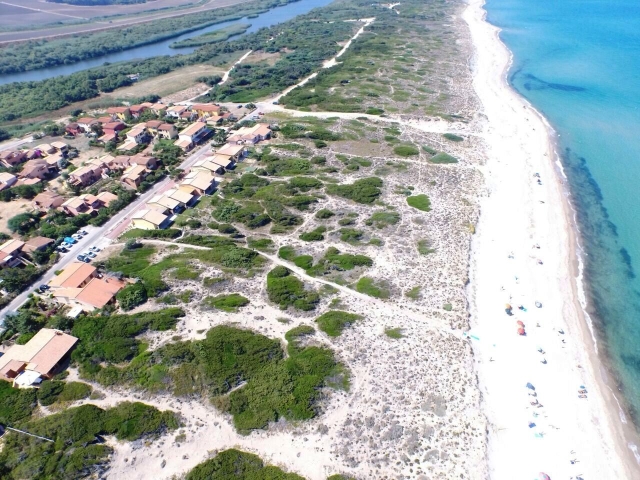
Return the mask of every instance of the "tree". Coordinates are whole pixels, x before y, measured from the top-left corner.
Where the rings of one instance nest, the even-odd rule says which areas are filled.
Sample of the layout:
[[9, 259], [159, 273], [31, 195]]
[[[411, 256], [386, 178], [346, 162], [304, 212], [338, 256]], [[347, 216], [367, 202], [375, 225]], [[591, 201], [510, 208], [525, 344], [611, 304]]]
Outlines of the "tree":
[[29, 232], [37, 227], [39, 216], [33, 213], [27, 213], [29, 212], [19, 214], [13, 217], [8, 220], [8, 227], [12, 232], [17, 233], [23, 235]]
[[5, 129], [0, 129], [0, 141], [2, 141], [7, 140], [11, 138], [11, 136], [8, 131], [4, 130]]
[[56, 123], [52, 123], [52, 124], [47, 125], [43, 128], [43, 132], [47, 135], [52, 136], [59, 136], [63, 134], [64, 134], [65, 128], [61, 125]]

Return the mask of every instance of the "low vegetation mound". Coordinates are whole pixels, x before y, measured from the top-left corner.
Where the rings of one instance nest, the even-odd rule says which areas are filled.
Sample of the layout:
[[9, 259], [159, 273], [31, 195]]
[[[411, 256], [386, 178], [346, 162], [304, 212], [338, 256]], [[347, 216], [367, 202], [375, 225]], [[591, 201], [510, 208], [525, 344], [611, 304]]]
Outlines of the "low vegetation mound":
[[186, 480], [226, 480], [230, 479], [243, 480], [304, 480], [304, 477], [291, 473], [287, 473], [277, 467], [265, 465], [261, 459], [255, 455], [234, 449], [230, 449], [221, 452], [214, 457], [198, 465], [186, 475]]
[[412, 145], [396, 145], [393, 150], [396, 155], [404, 157], [414, 156], [419, 155], [419, 149]]
[[319, 301], [319, 296], [317, 292], [305, 289], [304, 283], [292, 274], [290, 270], [283, 266], [277, 266], [267, 274], [267, 293], [270, 301], [277, 304], [281, 309], [285, 309], [291, 306], [299, 310], [306, 311], [315, 309]]
[[231, 313], [237, 312], [240, 308], [249, 304], [249, 300], [245, 297], [237, 293], [233, 293], [228, 295], [208, 296], [201, 302], [206, 306]]
[[316, 320], [320, 329], [332, 337], [336, 337], [340, 336], [344, 329], [363, 318], [362, 316], [344, 311], [333, 310], [325, 313], [318, 317]]
[[101, 436], [113, 435], [119, 440], [132, 441], [151, 436], [156, 436], [178, 427], [179, 423], [175, 413], [168, 411], [162, 412], [153, 407], [138, 402], [133, 403], [125, 402], [107, 410], [91, 405], [84, 405], [39, 419], [11, 425], [54, 441], [49, 442], [8, 431], [3, 438], [3, 447], [0, 453], [0, 477], [7, 479], [34, 479], [41, 480], [57, 478], [81, 478], [104, 473], [113, 449], [102, 442]]
[[178, 237], [182, 234], [182, 230], [173, 228], [161, 230], [154, 230], [132, 229], [122, 234], [120, 238], [125, 239], [160, 239], [169, 240], [174, 239]]
[[449, 164], [458, 163], [458, 159], [446, 153], [442, 152], [440, 152], [435, 155], [429, 159], [430, 162], [436, 164]]
[[356, 291], [376, 298], [385, 299], [389, 298], [390, 293], [387, 287], [386, 282], [381, 281], [377, 281], [369, 277], [365, 276], [358, 280], [355, 286]]
[[369, 226], [374, 226], [379, 229], [384, 228], [388, 226], [397, 224], [400, 220], [401, 217], [399, 213], [394, 211], [381, 211], [379, 212], [375, 212], [370, 218], [366, 220], [365, 224]]
[[326, 188], [326, 192], [331, 195], [339, 196], [353, 201], [357, 203], [366, 204], [372, 204], [381, 195], [383, 182], [379, 177], [368, 177], [357, 180], [351, 184], [346, 184], [328, 185]]

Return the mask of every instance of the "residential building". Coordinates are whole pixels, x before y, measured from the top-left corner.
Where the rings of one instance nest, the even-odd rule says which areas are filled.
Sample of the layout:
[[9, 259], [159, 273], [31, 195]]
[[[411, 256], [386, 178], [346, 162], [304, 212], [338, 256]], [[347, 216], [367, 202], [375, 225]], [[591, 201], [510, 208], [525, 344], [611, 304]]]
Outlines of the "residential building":
[[131, 165], [130, 161], [131, 157], [127, 155], [119, 155], [114, 157], [109, 155], [110, 158], [106, 159], [102, 156], [101, 158], [110, 170], [115, 170], [119, 171], [124, 170]]
[[131, 118], [131, 112], [130, 108], [126, 107], [111, 107], [107, 109], [107, 114], [111, 116], [114, 121], [118, 119], [122, 121], [125, 121]]
[[132, 165], [125, 170], [121, 178], [121, 181], [132, 188], [137, 189], [144, 180], [148, 175], [150, 173], [145, 166], [141, 165]]
[[175, 139], [178, 135], [178, 131], [175, 125], [168, 123], [164, 123], [158, 127], [157, 132], [160, 137], [166, 139]]
[[197, 114], [194, 112], [189, 111], [185, 111], [180, 114], [179, 119], [188, 122], [190, 122], [197, 118]]
[[194, 146], [194, 145], [190, 139], [186, 138], [179, 138], [178, 140], [174, 141], [174, 145], [180, 148], [185, 152], [187, 152], [191, 150]]
[[237, 162], [243, 158], [246, 152], [246, 148], [242, 145], [234, 145], [226, 144], [215, 153], [218, 155], [225, 155], [235, 162]]
[[56, 148], [49, 144], [45, 143], [44, 143], [35, 147], [36, 150], [40, 151], [41, 154], [45, 156], [51, 154], [56, 153]]
[[90, 280], [97, 277], [98, 275], [97, 269], [92, 265], [82, 262], [73, 262], [65, 268], [59, 274], [49, 281], [48, 285], [53, 289], [62, 288], [81, 288], [88, 284]]
[[51, 173], [57, 169], [57, 163], [53, 169], [49, 167], [49, 163], [44, 160], [29, 160], [25, 165], [21, 172], [18, 173], [19, 178], [28, 179], [38, 179], [42, 180], [48, 178], [51, 174]]
[[[78, 118], [77, 122], [76, 122], [78, 126], [83, 132], [88, 133], [92, 131], [91, 129], [93, 125], [98, 125], [100, 124], [99, 120], [91, 117], [80, 117], [82, 118]], [[110, 116], [109, 119], [110, 121]]]
[[110, 205], [113, 201], [118, 200], [118, 196], [110, 192], [104, 191], [95, 196], [97, 200], [101, 206], [97, 208], [100, 208], [105, 207], [105, 208], [110, 206]]
[[147, 230], [164, 229], [168, 227], [170, 223], [170, 218], [162, 213], [152, 209], [145, 209], [135, 212], [132, 216], [132, 227]]
[[64, 197], [54, 192], [50, 191], [45, 191], [35, 196], [33, 200], [33, 204], [34, 208], [42, 212], [46, 212], [51, 209], [55, 209], [61, 206], [65, 201]]
[[113, 122], [106, 123], [102, 126], [104, 135], [105, 134], [113, 134], [117, 136], [119, 132], [125, 129], [126, 129], [126, 125], [122, 122], [118, 121], [111, 121]]
[[226, 170], [231, 169], [235, 166], [235, 163], [231, 156], [227, 155], [216, 154], [208, 158], [212, 163], [216, 164]]
[[127, 138], [133, 140], [136, 144], [147, 143], [145, 141], [148, 137], [147, 129], [145, 124], [137, 124], [130, 129], [126, 134]]
[[145, 125], [148, 131], [151, 135], [156, 136], [158, 133], [158, 128], [165, 123], [160, 120], [150, 120], [145, 123]]
[[11, 187], [12, 186], [17, 182], [17, 177], [14, 175], [10, 173], [6, 172], [2, 172], [1, 174], [0, 172], [0, 191], [4, 190]]
[[58, 141], [50, 143], [52, 144], [50, 145], [55, 148], [58, 152], [64, 153], [68, 152], [69, 149], [69, 145], [67, 143], [59, 141]]
[[150, 104], [146, 103], [147, 104], [133, 105], [129, 106], [131, 116], [136, 119], [140, 117], [140, 116], [144, 111], [148, 109]]
[[153, 197], [147, 204], [147, 206], [160, 212], [166, 214], [180, 213], [186, 208], [186, 204], [183, 203], [176, 199], [169, 196], [165, 194], [160, 194]]
[[100, 162], [99, 164], [92, 163], [76, 170], [70, 173], [68, 181], [73, 185], [86, 187], [94, 183], [102, 177], [103, 171], [105, 165]]
[[83, 131], [82, 129], [77, 122], [73, 122], [66, 125], [65, 129], [65, 133], [69, 134], [70, 135], [75, 136], [82, 133]]
[[52, 289], [52, 295], [58, 302], [80, 308], [85, 311], [91, 311], [102, 308], [108, 304], [115, 303], [115, 295], [128, 284], [124, 281], [113, 277], [108, 276], [104, 278], [91, 278], [83, 287], [71, 287]]
[[196, 144], [205, 136], [210, 132], [206, 124], [202, 122], [195, 122], [179, 132], [179, 139], [188, 139], [191, 143]]
[[113, 122], [113, 120], [111, 116], [105, 116], [97, 118], [97, 122], [102, 126], [106, 125], [105, 124]]
[[217, 164], [212, 162], [210, 157], [205, 157], [194, 164], [191, 170], [194, 171], [202, 171], [212, 173], [224, 174], [224, 168]]
[[227, 140], [229, 144], [255, 144], [259, 142], [271, 138], [271, 130], [269, 126], [265, 124], [257, 124], [252, 127], [242, 127], [239, 129], [231, 136]]
[[220, 112], [221, 108], [220, 106], [213, 104], [208, 103], [204, 104], [193, 104], [190, 111], [196, 112], [199, 118], [210, 117], [208, 116], [216, 115]]
[[16, 239], [10, 239], [2, 244], [0, 247], [0, 268], [12, 268], [17, 266], [24, 262], [21, 257], [21, 251], [25, 244], [24, 242]]
[[54, 240], [49, 238], [40, 236], [37, 236], [30, 239], [28, 239], [22, 249], [22, 251], [27, 253], [31, 253], [35, 251], [40, 251], [44, 250], [51, 245], [52, 245], [56, 242]]
[[115, 133], [106, 133], [97, 139], [99, 141], [105, 144], [105, 145], [109, 143], [113, 143], [117, 142], [117, 134]]
[[211, 194], [215, 189], [216, 181], [217, 179], [211, 173], [202, 171], [192, 171], [187, 174], [183, 180], [178, 186], [179, 189], [189, 193], [201, 196], [207, 194]]
[[27, 151], [21, 150], [7, 150], [0, 153], [0, 161], [5, 167], [10, 168], [19, 164], [27, 160]]
[[82, 197], [73, 197], [66, 200], [61, 206], [61, 210], [68, 214], [68, 215], [77, 216], [81, 214], [90, 214], [92, 210], [91, 206], [86, 202], [86, 198]]
[[154, 103], [156, 104], [152, 104], [149, 108], [159, 117], [160, 117], [164, 116], [167, 109], [167, 106], [163, 104], [159, 103]]
[[178, 119], [180, 118], [181, 114], [188, 111], [188, 107], [183, 105], [173, 105], [175, 106], [168, 107], [166, 110], [166, 116]]
[[188, 207], [193, 206], [196, 202], [198, 197], [188, 192], [181, 190], [177, 188], [173, 188], [168, 190], [163, 194], [178, 201]]
[[24, 345], [14, 345], [5, 352], [0, 358], [0, 378], [12, 382], [14, 386], [26, 387], [39, 384], [43, 378], [52, 378], [57, 372], [57, 368], [67, 357], [79, 339], [55, 329], [42, 328]]

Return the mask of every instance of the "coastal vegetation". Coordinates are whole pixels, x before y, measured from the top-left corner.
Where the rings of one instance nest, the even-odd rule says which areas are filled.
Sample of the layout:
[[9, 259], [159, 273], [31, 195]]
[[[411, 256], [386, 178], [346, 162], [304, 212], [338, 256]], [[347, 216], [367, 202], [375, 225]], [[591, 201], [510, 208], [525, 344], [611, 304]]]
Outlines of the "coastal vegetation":
[[362, 319], [363, 317], [359, 315], [343, 311], [333, 310], [323, 314], [316, 319], [319, 329], [323, 331], [331, 337], [336, 337], [340, 336], [343, 330], [355, 322]]
[[301, 476], [291, 473], [287, 473], [283, 471], [278, 467], [266, 465], [258, 456], [234, 449], [229, 449], [219, 453], [214, 457], [198, 465], [189, 472], [186, 476], [186, 480], [223, 480], [233, 478], [239, 480], [305, 480]]
[[408, 205], [412, 207], [422, 211], [429, 212], [431, 209], [430, 205], [430, 201], [427, 195], [423, 194], [417, 194], [419, 195], [414, 195], [407, 197], [407, 201]]
[[230, 26], [194, 37], [175, 42], [170, 45], [171, 48], [199, 47], [207, 44], [228, 41], [231, 37], [245, 33], [251, 25], [249, 24], [236, 24]]

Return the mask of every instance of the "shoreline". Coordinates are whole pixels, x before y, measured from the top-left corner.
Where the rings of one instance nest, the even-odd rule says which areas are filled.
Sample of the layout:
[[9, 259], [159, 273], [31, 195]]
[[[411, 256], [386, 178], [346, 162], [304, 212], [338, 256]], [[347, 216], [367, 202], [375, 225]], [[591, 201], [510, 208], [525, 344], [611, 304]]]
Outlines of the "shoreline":
[[[507, 76], [513, 56], [499, 38], [499, 29], [487, 23], [483, 0], [471, 0], [462, 15], [468, 25], [474, 48], [473, 84], [486, 116], [484, 130], [489, 160], [482, 170], [486, 177], [488, 195], [481, 200], [481, 215], [471, 252], [469, 297], [472, 333], [478, 340], [472, 340], [479, 385], [483, 395], [482, 407], [488, 420], [488, 461], [492, 479], [534, 478], [541, 471], [555, 479], [581, 475], [590, 478], [634, 478], [640, 474], [634, 451], [635, 431], [621, 420], [624, 410], [613, 390], [606, 365], [598, 356], [595, 333], [585, 308], [586, 299], [583, 284], [583, 262], [578, 253], [580, 249], [579, 235], [553, 136], [553, 130], [544, 117], [508, 85]], [[516, 320], [524, 322], [527, 336], [517, 336]], [[577, 398], [581, 384], [587, 388], [587, 398]], [[505, 315], [505, 303], [512, 303], [514, 316]], [[535, 385], [535, 398], [533, 390], [526, 388], [528, 381]], [[537, 401], [544, 407], [530, 406], [530, 400]], [[535, 308], [534, 301], [542, 301], [542, 309]], [[542, 184], [538, 185], [534, 173], [539, 173]], [[517, 310], [521, 303], [528, 311]]]

